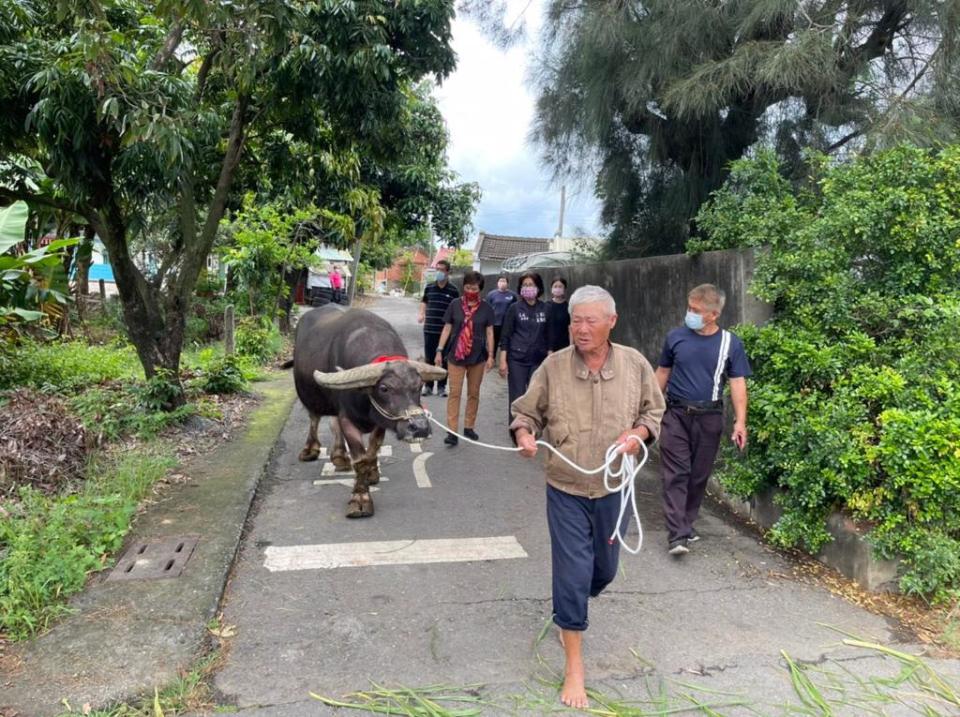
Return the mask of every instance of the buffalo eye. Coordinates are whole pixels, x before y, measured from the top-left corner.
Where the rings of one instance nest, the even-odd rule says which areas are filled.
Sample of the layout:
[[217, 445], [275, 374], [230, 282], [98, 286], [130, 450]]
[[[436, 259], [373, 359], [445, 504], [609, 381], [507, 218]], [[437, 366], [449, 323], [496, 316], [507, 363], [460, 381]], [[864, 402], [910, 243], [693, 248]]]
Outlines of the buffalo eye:
[[378, 390], [382, 393], [386, 393], [390, 390], [389, 389], [386, 385], [381, 384], [378, 388]]

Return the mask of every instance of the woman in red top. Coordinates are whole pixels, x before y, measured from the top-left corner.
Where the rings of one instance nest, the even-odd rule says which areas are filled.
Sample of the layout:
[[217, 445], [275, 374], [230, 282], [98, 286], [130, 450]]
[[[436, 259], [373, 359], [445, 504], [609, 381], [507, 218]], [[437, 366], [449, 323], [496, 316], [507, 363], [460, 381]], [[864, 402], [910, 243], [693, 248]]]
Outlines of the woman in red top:
[[[479, 394], [484, 372], [493, 368], [494, 336], [493, 324], [495, 319], [493, 308], [479, 295], [484, 285], [484, 276], [477, 272], [467, 272], [463, 281], [463, 295], [449, 304], [443, 319], [444, 324], [434, 361], [437, 366], [441, 366], [446, 352], [448, 375], [447, 425], [453, 431], [457, 431], [464, 378], [467, 382], [467, 399], [463, 435], [474, 440], [478, 439], [475, 427], [479, 404]], [[444, 442], [452, 447], [458, 443], [458, 437], [449, 432]]]

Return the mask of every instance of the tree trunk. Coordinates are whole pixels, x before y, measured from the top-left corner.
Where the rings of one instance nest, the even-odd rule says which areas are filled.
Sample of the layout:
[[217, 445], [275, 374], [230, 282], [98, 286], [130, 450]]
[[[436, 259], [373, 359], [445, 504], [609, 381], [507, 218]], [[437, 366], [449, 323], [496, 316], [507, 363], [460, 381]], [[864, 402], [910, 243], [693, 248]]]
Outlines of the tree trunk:
[[354, 244], [354, 253], [352, 267], [352, 274], [349, 291], [349, 304], [353, 307], [356, 294], [356, 287], [358, 279], [359, 265], [361, 253], [361, 240], [357, 238]]
[[159, 290], [148, 282], [130, 256], [126, 239], [126, 226], [120, 210], [112, 198], [109, 205], [104, 208], [104, 217], [96, 229], [109, 252], [129, 338], [136, 350], [147, 379], [153, 378], [161, 369], [168, 372], [169, 381], [177, 387], [168, 408], [173, 409], [183, 405], [186, 401], [179, 375], [179, 364], [185, 324], [185, 316], [182, 311], [164, 311]]
[[92, 260], [92, 250], [95, 231], [92, 225], [86, 224], [84, 228], [83, 237], [77, 249], [77, 257], [75, 287], [75, 296], [79, 321], [84, 322], [86, 309], [86, 301], [89, 294], [89, 273]]

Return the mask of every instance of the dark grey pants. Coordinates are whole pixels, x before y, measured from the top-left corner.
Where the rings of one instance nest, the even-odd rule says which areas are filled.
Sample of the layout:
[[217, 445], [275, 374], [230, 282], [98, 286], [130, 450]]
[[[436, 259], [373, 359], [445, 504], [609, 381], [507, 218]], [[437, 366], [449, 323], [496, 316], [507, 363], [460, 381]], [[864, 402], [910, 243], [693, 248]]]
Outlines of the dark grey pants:
[[513, 419], [510, 409], [510, 407], [514, 401], [526, 393], [528, 387], [533, 373], [539, 365], [523, 361], [511, 361], [509, 351], [507, 357], [508, 373], [507, 377], [508, 387], [508, 425]]
[[[437, 333], [429, 333], [424, 331], [425, 362], [431, 365], [433, 365], [441, 334]], [[443, 379], [436, 382], [438, 392], [443, 390], [447, 384], [447, 380]], [[432, 390], [434, 386], [434, 382], [425, 382], [425, 386]], [[446, 370], [447, 366], [446, 355], [444, 355], [442, 367]]]
[[617, 573], [620, 545], [618, 540], [610, 544], [609, 538], [614, 532], [620, 508], [620, 493], [614, 493], [595, 499], [568, 494], [547, 485], [547, 517], [551, 541], [553, 621], [562, 629], [585, 630], [588, 624], [588, 598], [598, 596], [613, 580]]
[[723, 413], [689, 413], [682, 407], [667, 408], [661, 423], [660, 452], [663, 489], [663, 506], [669, 541], [690, 537], [694, 522], [696, 521], [718, 450], [724, 426]]

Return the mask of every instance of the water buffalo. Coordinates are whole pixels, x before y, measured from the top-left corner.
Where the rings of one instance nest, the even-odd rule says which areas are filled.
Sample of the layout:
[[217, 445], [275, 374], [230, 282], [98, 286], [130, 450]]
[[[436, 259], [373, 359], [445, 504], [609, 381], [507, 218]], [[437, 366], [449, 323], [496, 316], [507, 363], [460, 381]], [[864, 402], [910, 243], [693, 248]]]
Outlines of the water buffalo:
[[[346, 515], [350, 518], [370, 517], [375, 511], [368, 487], [379, 482], [378, 452], [387, 429], [393, 430], [401, 440], [415, 441], [431, 435], [430, 425], [420, 405], [420, 394], [424, 380], [437, 380], [447, 375], [445, 370], [420, 362], [409, 360], [403, 342], [390, 324], [374, 314], [360, 309], [345, 310], [339, 306], [327, 305], [304, 313], [297, 326], [293, 363], [295, 384], [299, 398], [310, 414], [310, 426], [306, 445], [299, 457], [302, 461], [316, 460], [321, 450], [317, 430], [321, 416], [331, 416], [334, 439], [331, 460], [338, 470], [349, 470], [351, 466], [344, 443], [348, 446], [355, 477], [355, 484]], [[364, 447], [363, 434], [370, 434], [368, 445]]]

